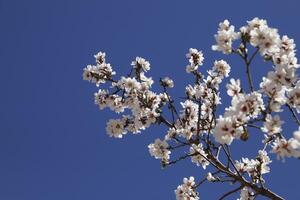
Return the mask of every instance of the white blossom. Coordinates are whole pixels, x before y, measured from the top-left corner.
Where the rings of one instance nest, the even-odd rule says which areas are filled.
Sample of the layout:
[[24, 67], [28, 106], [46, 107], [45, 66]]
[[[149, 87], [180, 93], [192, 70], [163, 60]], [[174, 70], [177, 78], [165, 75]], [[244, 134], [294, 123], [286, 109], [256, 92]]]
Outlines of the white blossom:
[[96, 84], [98, 86], [102, 83], [104, 83], [112, 78], [112, 76], [116, 74], [113, 70], [110, 64], [106, 63], [100, 63], [102, 64], [92, 65], [87, 65], [86, 69], [85, 67], [84, 70], [83, 75], [82, 75], [84, 80], [86, 80]]
[[240, 34], [236, 32], [235, 31], [235, 27], [232, 25], [229, 24], [231, 23], [227, 20], [223, 20], [225, 21], [219, 24], [219, 28], [217, 34], [214, 36], [217, 43], [217, 44], [212, 46], [212, 50], [216, 51], [220, 51], [224, 53], [225, 54], [230, 54], [232, 51], [232, 45], [233, 41], [238, 39], [240, 36]]
[[245, 122], [246, 119], [247, 121], [249, 117], [254, 118], [258, 116], [261, 112], [261, 111], [265, 109], [263, 100], [261, 94], [257, 92], [253, 92], [249, 94], [243, 94], [239, 95], [234, 98], [232, 98], [232, 103], [231, 107], [228, 108], [226, 114], [225, 112], [225, 116], [233, 116], [237, 117], [239, 122], [240, 121]]
[[[224, 60], [214, 60], [213, 67], [202, 74], [198, 69], [203, 63], [204, 59], [203, 52], [191, 47], [186, 55], [189, 63], [186, 68], [186, 72], [191, 73], [195, 79], [193, 84], [186, 85], [185, 94], [180, 103], [182, 110], [176, 110], [177, 102], [170, 100], [167, 88], [174, 88], [174, 81], [167, 77], [160, 79], [161, 93], [157, 93], [152, 90], [154, 82], [152, 78], [145, 75], [150, 69], [150, 63], [142, 57], [137, 57], [131, 62], [132, 68], [130, 74], [116, 78], [116, 73], [110, 64], [106, 62], [106, 53], [100, 51], [95, 56], [95, 64], [87, 65], [83, 70], [82, 78], [101, 88], [94, 94], [94, 102], [101, 109], [108, 108], [117, 114], [122, 113], [122, 117], [118, 119], [111, 119], [107, 122], [106, 131], [110, 137], [121, 138], [128, 132], [135, 134], [139, 133], [152, 125], [166, 125], [168, 129], [163, 140], [159, 139], [148, 145], [149, 155], [161, 160], [164, 167], [190, 157], [192, 162], [204, 169], [211, 163], [217, 168], [225, 160], [220, 156], [225, 156], [222, 148], [223, 144], [231, 145], [234, 139], [247, 140], [252, 128], [257, 128], [262, 131], [265, 138], [262, 147], [254, 158], [243, 157], [234, 161], [234, 169], [229, 166], [230, 178], [241, 175], [244, 181], [236, 180], [230, 183], [242, 182], [241, 192], [239, 200], [251, 200], [261, 193], [254, 194], [254, 191], [243, 181], [258, 185], [264, 183], [263, 175], [270, 172], [271, 159], [267, 152], [273, 152], [278, 158], [283, 160], [288, 157], [300, 158], [300, 128], [294, 132], [292, 137], [288, 134], [284, 134], [280, 112], [287, 110], [292, 111], [293, 117], [300, 113], [300, 82], [296, 71], [300, 67], [296, 55], [296, 47], [294, 40], [285, 35], [280, 36], [277, 29], [269, 27], [266, 20], [254, 18], [236, 32], [235, 27], [226, 20], [219, 24], [218, 32], [215, 36], [216, 44], [212, 46], [212, 50], [220, 51], [226, 54], [234, 53], [243, 58], [247, 68], [258, 51], [264, 60], [269, 62], [271, 68], [262, 79], [258, 89], [253, 85], [249, 94], [241, 87], [242, 80], [231, 78], [226, 85], [226, 91], [222, 91], [222, 81], [229, 76], [231, 69], [230, 65]], [[183, 178], [183, 184], [179, 185], [175, 191], [177, 200], [200, 200], [196, 189], [200, 184], [196, 185], [194, 177]], [[209, 172], [203, 180], [214, 182], [222, 181], [228, 173], [223, 170], [213, 173]], [[232, 101], [223, 113], [216, 107], [222, 103], [220, 95], [227, 92]], [[170, 154], [176, 149], [183, 149], [185, 155], [175, 160], [170, 162]], [[237, 49], [234, 48], [234, 41], [240, 42]], [[228, 163], [233, 161], [228, 158]], [[243, 178], [248, 175], [249, 179]], [[299, 112], [294, 114], [293, 110]]]
[[239, 79], [235, 80], [234, 79], [230, 79], [230, 84], [229, 82], [226, 86], [227, 90], [227, 94], [230, 96], [232, 96], [232, 97], [237, 95], [241, 92], [240, 81]]
[[136, 58], [133, 62], [132, 60], [131, 66], [132, 64], [133, 68], [140, 70], [140, 69], [145, 71], [145, 72], [150, 70], [150, 63], [143, 58], [141, 57], [136, 57]]
[[276, 154], [277, 154], [277, 159], [280, 159], [285, 160], [285, 157], [293, 157], [291, 156], [298, 158], [300, 157], [300, 144], [298, 138], [298, 132], [294, 133], [294, 136], [296, 136], [296, 140], [295, 138], [291, 138], [288, 140], [287, 140], [284, 138], [278, 138], [273, 142], [272, 147], [272, 152]]
[[169, 160], [170, 156], [170, 152], [171, 153], [168, 149], [169, 146], [167, 142], [165, 141], [161, 141], [160, 139], [156, 139], [154, 143], [148, 145], [149, 151], [151, 155], [157, 159], [161, 159], [166, 161]]
[[190, 154], [194, 156], [191, 156], [191, 159], [194, 164], [195, 162], [197, 166], [202, 166], [205, 170], [207, 165], [208, 167], [209, 163], [207, 157], [206, 159], [207, 155], [204, 150], [203, 147], [203, 146], [201, 143], [197, 145], [193, 144], [190, 148]]
[[169, 128], [169, 129], [166, 135], [165, 134], [165, 139], [166, 141], [170, 140], [175, 137], [178, 133], [178, 130], [174, 128]]
[[198, 69], [198, 65], [187, 65], [186, 67], [186, 71], [187, 73], [191, 73], [197, 70]]
[[208, 172], [206, 178], [209, 182], [213, 182], [217, 180], [212, 174], [211, 172]]
[[283, 123], [284, 122], [280, 120], [280, 116], [278, 115], [272, 116], [269, 114], [267, 114], [262, 131], [265, 132], [269, 135], [273, 135], [281, 132], [282, 130], [281, 126]]
[[270, 71], [267, 76], [272, 82], [278, 85], [280, 85], [284, 87], [288, 87], [289, 88], [296, 79], [297, 78], [295, 72], [296, 71], [292, 68], [287, 68], [286, 66], [278, 65], [275, 67], [275, 71]]
[[176, 200], [198, 200], [200, 199], [197, 192], [195, 190], [194, 185], [195, 187], [195, 182], [194, 177], [190, 177], [188, 178], [184, 178], [183, 180], [183, 184], [178, 186], [176, 190], [175, 191], [176, 196]]
[[262, 175], [270, 172], [270, 169], [268, 165], [272, 162], [267, 154], [267, 152], [263, 150], [259, 150], [258, 155], [256, 159], [242, 158], [242, 160], [240, 161], [235, 161], [235, 166], [240, 173], [242, 173], [247, 172], [250, 177], [256, 182], [263, 181]]
[[101, 110], [108, 106], [108, 98], [109, 94], [107, 90], [98, 89], [100, 90], [98, 92], [94, 94], [95, 98], [95, 101], [94, 101], [96, 105], [98, 105]]
[[280, 46], [279, 44], [280, 51], [277, 52], [272, 55], [272, 59], [274, 64], [284, 66], [288, 68], [298, 68], [299, 66], [298, 62], [297, 64], [296, 52], [295, 48], [296, 46], [293, 39], [290, 39], [288, 36], [284, 35], [281, 39]]
[[282, 111], [281, 106], [285, 104], [286, 102], [285, 91], [284, 87], [280, 84], [279, 84], [268, 78], [263, 77], [263, 81], [260, 84], [260, 86], [265, 94], [271, 98], [270, 105], [269, 107], [271, 111], [277, 112], [281, 112]]
[[241, 190], [240, 197], [240, 198], [236, 200], [254, 200], [254, 194], [253, 190], [252, 192], [250, 188], [246, 187], [245, 187]]
[[215, 126], [214, 132], [214, 136], [217, 142], [221, 143], [222, 144], [226, 144], [230, 145], [232, 142], [234, 138], [239, 138], [242, 133], [243, 130], [242, 127], [238, 127], [236, 122], [233, 118], [227, 117], [223, 118], [222, 115], [217, 121], [216, 128]]
[[181, 103], [183, 110], [181, 112], [180, 117], [185, 120], [185, 124], [187, 127], [191, 127], [194, 126], [198, 119], [198, 105], [192, 101], [190, 100], [186, 100], [185, 102]]
[[94, 56], [96, 60], [96, 63], [100, 65], [100, 64], [105, 63], [106, 59], [105, 61], [106, 53], [104, 52], [100, 52], [102, 51], [99, 52], [95, 55]]
[[214, 64], [213, 70], [217, 72], [219, 75], [227, 77], [229, 76], [229, 73], [231, 68], [229, 64], [226, 61], [222, 60], [218, 60], [220, 61], [215, 61]]
[[288, 102], [292, 107], [296, 108], [297, 112], [300, 113], [300, 82], [298, 82], [294, 88], [289, 91], [288, 92], [287, 94]]
[[112, 119], [108, 121], [107, 125], [106, 130], [109, 135], [109, 136], [117, 138], [122, 138], [125, 133], [126, 135], [126, 130], [124, 128], [124, 122], [123, 124], [122, 120], [116, 120]]
[[260, 164], [259, 171], [260, 169], [260, 174], [265, 174], [270, 172], [270, 167], [268, 165], [272, 162], [269, 157], [266, 151], [264, 150], [259, 150], [258, 155], [259, 160]]
[[137, 90], [140, 89], [141, 85], [140, 84], [135, 78], [125, 77], [121, 77], [121, 78], [115, 85], [115, 86], [119, 86], [118, 87], [126, 90], [127, 91]]
[[250, 43], [254, 46], [259, 48], [261, 54], [264, 55], [266, 54], [271, 55], [276, 52], [279, 51], [280, 37], [277, 30], [269, 27], [265, 25], [261, 25], [258, 27], [253, 28], [250, 32]]
[[140, 78], [142, 82], [141, 85], [142, 87], [144, 83], [145, 85], [148, 89], [152, 86], [152, 85], [154, 82], [152, 78], [153, 77], [149, 77], [145, 76], [145, 75], [142, 71], [140, 74]]
[[173, 80], [168, 77], [166, 77], [161, 80], [163, 86], [170, 88], [173, 88], [174, 87], [174, 83]]
[[188, 53], [186, 55], [187, 59], [188, 58], [191, 65], [192, 66], [197, 66], [201, 65], [199, 66], [203, 65], [204, 57], [202, 52], [197, 50], [198, 49], [192, 48], [190, 48]]
[[296, 130], [293, 134], [294, 138], [300, 143], [300, 127], [299, 127], [297, 132]]
[[248, 25], [248, 27], [250, 31], [256, 28], [262, 27], [264, 26], [268, 26], [267, 23], [267, 21], [263, 19], [260, 19], [256, 17], [255, 18], [251, 19], [253, 20], [247, 21]]

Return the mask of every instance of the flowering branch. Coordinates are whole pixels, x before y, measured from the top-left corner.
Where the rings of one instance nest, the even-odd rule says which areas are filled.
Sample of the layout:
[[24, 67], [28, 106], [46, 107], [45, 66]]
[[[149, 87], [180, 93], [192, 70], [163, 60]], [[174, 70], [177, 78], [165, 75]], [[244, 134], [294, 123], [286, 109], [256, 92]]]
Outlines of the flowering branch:
[[[137, 134], [153, 125], [166, 125], [167, 131], [162, 140], [158, 138], [148, 146], [151, 156], [160, 159], [163, 167], [167, 167], [189, 158], [196, 165], [206, 170], [208, 165], [215, 169], [214, 173], [208, 172], [206, 177], [196, 184], [194, 177], [184, 178], [183, 183], [176, 188], [175, 192], [177, 200], [199, 200], [197, 189], [205, 182], [238, 184], [238, 187], [222, 195], [219, 199], [224, 199], [240, 190], [240, 200], [252, 200], [259, 196], [263, 196], [271, 199], [282, 200], [283, 198], [266, 187], [263, 176], [270, 172], [271, 159], [268, 153], [274, 153], [279, 160], [288, 157], [300, 158], [300, 121], [298, 115], [300, 111], [300, 81], [296, 73], [298, 66], [294, 41], [286, 36], [280, 37], [277, 30], [268, 26], [265, 20], [254, 18], [238, 30], [226, 20], [219, 24], [219, 29], [215, 36], [216, 44], [212, 46], [212, 50], [219, 51], [225, 54], [238, 54], [246, 66], [246, 75], [250, 90], [248, 94], [242, 87], [240, 79], [231, 79], [226, 83], [227, 93], [231, 99], [231, 103], [219, 117], [215, 116], [221, 103], [220, 86], [229, 76], [231, 66], [224, 60], [215, 60], [212, 69], [207, 71], [207, 76], [199, 72], [198, 68], [203, 65], [204, 57], [202, 52], [191, 47], [186, 55], [189, 63], [186, 67], [186, 72], [194, 76], [195, 82], [186, 86], [185, 95], [181, 103], [181, 108], [176, 108], [174, 100], [169, 93], [170, 89], [174, 87], [174, 83], [169, 77], [161, 78], [159, 82], [163, 89], [161, 93], [157, 93], [151, 90], [154, 81], [145, 75], [150, 69], [150, 63], [143, 58], [138, 57], [131, 63], [132, 67], [129, 74], [114, 80], [116, 73], [106, 59], [106, 53], [100, 52], [95, 55], [96, 64], [84, 67], [83, 79], [94, 83], [98, 87], [103, 86], [95, 94], [95, 103], [101, 109], [108, 108], [117, 113], [124, 113], [120, 119], [109, 119], [106, 129], [110, 137], [122, 138], [129, 132]], [[243, 157], [238, 160], [234, 159], [231, 153], [230, 146], [237, 140], [247, 141], [252, 129], [264, 134], [263, 147], [259, 149], [256, 158], [249, 158]], [[268, 61], [273, 67], [262, 80], [257, 91], [254, 86], [250, 66], [257, 55], [261, 56], [264, 61]], [[289, 110], [298, 128], [289, 139], [284, 133], [282, 127], [283, 122], [279, 115], [285, 107]], [[171, 159], [171, 153], [175, 150], [179, 150], [189, 148], [189, 152], [185, 152], [175, 159]], [[104, 82], [112, 85], [107, 89], [103, 89]], [[233, 43], [238, 43], [238, 48], [233, 48]], [[165, 115], [164, 110], [170, 111], [170, 115]], [[167, 119], [171, 115], [171, 120]], [[249, 54], [250, 50], [254, 53]]]

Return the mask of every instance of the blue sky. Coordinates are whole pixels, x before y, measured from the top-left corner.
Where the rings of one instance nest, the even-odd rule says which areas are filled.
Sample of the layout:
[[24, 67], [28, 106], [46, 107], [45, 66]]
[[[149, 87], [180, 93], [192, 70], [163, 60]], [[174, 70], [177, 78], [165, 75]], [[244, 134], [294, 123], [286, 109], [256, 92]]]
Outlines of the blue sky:
[[[83, 81], [81, 75], [83, 66], [94, 63], [93, 55], [100, 50], [107, 52], [108, 60], [119, 74], [129, 72], [131, 59], [141, 55], [151, 62], [152, 70], [148, 73], [156, 80], [167, 75], [174, 79], [177, 89], [171, 93], [178, 97], [182, 96], [184, 86], [193, 80], [185, 72], [186, 63], [185, 54], [190, 47], [202, 49], [206, 57], [204, 70], [208, 69], [215, 59], [226, 58], [232, 67], [232, 77], [244, 76], [243, 63], [233, 56], [225, 57], [219, 53], [211, 51], [211, 46], [214, 42], [213, 34], [217, 31], [217, 24], [227, 18], [237, 27], [256, 16], [267, 19], [270, 25], [279, 28], [281, 34], [286, 34], [295, 39], [296, 43], [300, 44], [299, 13], [300, 2], [296, 0], [281, 1], [265, 0], [240, 1], [234, 0], [223, 1], [181, 0], [166, 1], [156, 0], [147, 1], [141, 0], [116, 1], [92, 0], [56, 0], [46, 1], [30, 0], [24, 1], [0, 0], [0, 57], [1, 71], [0, 88], [1, 92], [0, 131], [0, 199], [9, 200], [61, 200], [106, 199], [110, 200], [129, 199], [157, 200], [174, 199], [174, 190], [184, 177], [192, 175], [199, 179], [206, 173], [187, 160], [175, 166], [162, 170], [158, 161], [149, 156], [147, 145], [156, 138], [164, 136], [165, 129], [155, 127], [136, 136], [128, 135], [122, 140], [110, 139], [105, 132], [106, 120], [117, 117], [107, 110], [100, 112], [93, 102], [93, 93], [97, 90], [94, 86]], [[300, 164], [299, 160], [289, 159], [284, 163], [275, 160], [271, 165], [273, 172], [265, 177], [271, 189], [288, 199], [300, 199], [298, 177]], [[199, 191], [202, 199], [215, 199], [223, 193], [228, 186], [205, 184]], [[235, 141], [234, 148], [239, 150], [235, 156], [239, 158], [243, 152], [251, 151], [253, 156], [261, 142], [253, 135], [248, 144]], [[263, 74], [270, 69], [269, 64], [261, 62], [257, 58], [252, 69], [256, 74], [255, 84], [257, 86]], [[292, 119], [287, 116], [285, 126], [288, 135], [297, 128], [292, 124]], [[228, 103], [225, 98], [224, 106]]]

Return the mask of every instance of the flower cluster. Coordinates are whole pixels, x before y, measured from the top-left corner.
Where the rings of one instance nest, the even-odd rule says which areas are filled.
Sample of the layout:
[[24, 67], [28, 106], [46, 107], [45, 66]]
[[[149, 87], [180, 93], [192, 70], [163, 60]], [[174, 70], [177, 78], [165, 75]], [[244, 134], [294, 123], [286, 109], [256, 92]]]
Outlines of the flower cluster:
[[204, 150], [203, 147], [203, 146], [201, 143], [198, 145], [193, 144], [190, 148], [191, 159], [194, 164], [195, 162], [197, 166], [202, 166], [204, 170], [205, 168], [206, 170], [206, 166], [210, 165], [209, 164], [207, 157], [207, 155]]
[[275, 134], [277, 134], [281, 133], [282, 129], [281, 126], [284, 122], [280, 120], [280, 116], [278, 115], [273, 116], [269, 114], [267, 114], [264, 124], [263, 128], [262, 126], [262, 131], [266, 133], [271, 136]]
[[173, 80], [168, 77], [166, 77], [162, 79], [161, 82], [162, 86], [168, 88], [173, 88], [174, 87], [174, 83]]
[[299, 66], [297, 62], [294, 40], [289, 38], [285, 34], [281, 39], [277, 29], [268, 27], [266, 20], [260, 20], [256, 18], [249, 22], [248, 21], [248, 26], [244, 27], [246, 31], [245, 34], [250, 34], [250, 43], [258, 48], [260, 52], [265, 59], [272, 61], [274, 66], [274, 70], [270, 71], [260, 84], [262, 90], [270, 99], [270, 110], [276, 112], [280, 112], [282, 105], [287, 103], [296, 108], [298, 107], [292, 102], [296, 102], [298, 98], [296, 94], [297, 88], [293, 86], [297, 84], [297, 80], [296, 70]]
[[239, 39], [241, 33], [235, 32], [235, 28], [232, 24], [231, 26], [230, 23], [228, 20], [224, 20], [224, 22], [220, 23], [218, 32], [215, 36], [215, 37], [217, 44], [212, 46], [212, 50], [219, 51], [220, 51], [226, 54], [230, 54], [232, 51], [232, 45], [235, 40]]
[[96, 84], [98, 86], [101, 84], [106, 82], [107, 81], [112, 79], [112, 76], [116, 74], [116, 72], [114, 72], [110, 64], [105, 62], [105, 58], [106, 54], [102, 52], [99, 52], [99, 53], [95, 55], [96, 63], [96, 65], [87, 65], [86, 69], [85, 67], [84, 70], [83, 75], [83, 79], [91, 82]]
[[[226, 144], [230, 145], [234, 138], [239, 138], [244, 131], [248, 121], [252, 118], [256, 118], [261, 112], [264, 108], [263, 100], [261, 94], [256, 92], [251, 92], [253, 93], [247, 94], [239, 93], [233, 96], [231, 104], [233, 104], [228, 108], [227, 108], [225, 114], [224, 112], [224, 117], [220, 116], [217, 120], [216, 126], [214, 130], [214, 134], [216, 141], [222, 144]], [[230, 88], [227, 93], [231, 93]]]
[[271, 28], [268, 26], [266, 20], [262, 20], [257, 18], [254, 18], [254, 19], [248, 22], [248, 26], [245, 26], [241, 28], [242, 35], [245, 36], [249, 37], [250, 44], [254, 46], [254, 47], [258, 47], [260, 52], [263, 56], [266, 55], [270, 55], [278, 51], [278, 45], [280, 41], [280, 38], [277, 29]]
[[263, 150], [259, 150], [257, 158], [255, 159], [242, 158], [242, 160], [240, 161], [235, 161], [235, 166], [238, 170], [238, 172], [242, 174], [246, 172], [247, 172], [254, 182], [264, 181], [262, 177], [262, 175], [270, 172], [270, 169], [268, 165], [272, 162], [267, 154], [267, 152]]
[[239, 79], [235, 80], [232, 78], [231, 80], [230, 78], [230, 83], [229, 83], [226, 85], [227, 89], [227, 94], [232, 97], [237, 96], [240, 92], [241, 94], [241, 90], [240, 81]]
[[191, 73], [198, 69], [198, 65], [199, 66], [203, 65], [204, 58], [202, 52], [197, 50], [198, 49], [192, 48], [190, 48], [189, 51], [190, 52], [186, 54], [186, 56], [189, 60], [190, 66], [189, 64], [186, 68], [186, 72], [188, 73]]
[[295, 108], [296, 108], [297, 112], [300, 113], [300, 82], [297, 82], [295, 85], [295, 87], [289, 90], [287, 94], [288, 104]]
[[157, 159], [162, 159], [162, 160], [165, 164], [168, 163], [169, 158], [170, 158], [169, 154], [171, 153], [168, 149], [169, 146], [167, 142], [165, 141], [161, 141], [160, 139], [156, 139], [154, 143], [148, 145], [149, 150], [150, 154], [156, 158]]
[[284, 138], [276, 138], [272, 145], [272, 152], [277, 154], [277, 158], [280, 159], [280, 158], [283, 159], [286, 157], [291, 157], [300, 158], [300, 127], [299, 130], [294, 132], [293, 137], [288, 140], [287, 140]]
[[125, 122], [124, 124], [123, 120], [118, 119], [118, 120], [111, 119], [107, 124], [106, 130], [110, 135], [111, 136], [115, 137], [116, 138], [122, 138], [124, 133], [125, 135], [127, 132], [124, 128]]
[[117, 138], [121, 138], [128, 132], [138, 133], [142, 130], [149, 127], [152, 124], [156, 122], [160, 115], [160, 109], [165, 103], [167, 99], [166, 95], [163, 93], [157, 94], [151, 91], [150, 89], [153, 82], [152, 78], [145, 75], [143, 71], [149, 70], [150, 66], [149, 62], [139, 56], [132, 63], [133, 67], [136, 71], [135, 75], [131, 75], [127, 77], [122, 76], [118, 81], [111, 78], [115, 74], [109, 64], [105, 63], [105, 53], [100, 52], [95, 56], [96, 60], [96, 66], [89, 65], [85, 68], [83, 75], [84, 79], [90, 81], [98, 86], [100, 83], [111, 82], [112, 91], [101, 89], [95, 94], [95, 104], [98, 105], [100, 109], [108, 108], [117, 113], [123, 113], [127, 109], [131, 110], [131, 115], [125, 115], [120, 119], [110, 120], [107, 124], [107, 133], [111, 136]]
[[145, 71], [145, 72], [150, 70], [150, 63], [143, 58], [141, 57], [136, 57], [135, 61], [132, 61], [131, 66], [132, 64], [133, 68], [137, 69], [138, 71], [142, 70]]
[[195, 184], [194, 177], [190, 177], [188, 178], [184, 178], [183, 180], [183, 184], [178, 186], [176, 190], [175, 189], [176, 199], [179, 200], [198, 200], [200, 199], [197, 192], [195, 192]]

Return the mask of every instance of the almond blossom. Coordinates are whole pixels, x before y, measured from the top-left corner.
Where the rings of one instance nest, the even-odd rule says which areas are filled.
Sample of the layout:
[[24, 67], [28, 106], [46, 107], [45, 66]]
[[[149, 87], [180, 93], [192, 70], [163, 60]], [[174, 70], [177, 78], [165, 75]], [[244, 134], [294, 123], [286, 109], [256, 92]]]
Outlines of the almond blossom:
[[198, 195], [195, 191], [194, 188], [195, 184], [194, 177], [190, 177], [188, 178], [184, 178], [183, 180], [183, 184], [178, 186], [176, 190], [175, 189], [176, 199], [179, 200], [198, 200], [200, 199]]
[[[185, 69], [193, 81], [188, 83], [180, 98], [173, 97], [174, 81], [168, 77], [158, 79], [160, 89], [155, 92], [154, 79], [146, 74], [151, 69], [149, 61], [138, 56], [131, 62], [130, 73], [125, 76], [117, 76], [111, 64], [107, 63], [106, 54], [101, 51], [95, 55], [95, 64], [87, 65], [83, 70], [82, 78], [92, 83], [98, 88], [94, 95], [94, 103], [102, 110], [106, 108], [122, 116], [118, 119], [111, 119], [107, 122], [106, 131], [110, 137], [123, 138], [128, 134], [141, 134], [145, 129], [155, 126], [165, 126], [167, 130], [159, 133], [161, 137], [148, 145], [150, 155], [161, 161], [161, 166], [165, 168], [185, 160], [189, 160], [204, 170], [210, 170], [201, 175], [205, 177], [196, 183], [194, 177], [184, 178], [182, 184], [175, 189], [176, 200], [199, 200], [199, 195], [197, 191], [204, 183], [213, 184], [218, 182], [238, 186], [234, 189], [222, 195], [220, 200], [236, 192], [240, 192], [240, 200], [249, 200], [261, 196], [277, 200], [284, 198], [265, 187], [264, 175], [271, 172], [272, 157], [276, 157], [283, 161], [287, 158], [300, 158], [300, 82], [297, 71], [299, 67], [294, 40], [285, 35], [281, 36], [276, 28], [271, 27], [265, 19], [253, 18], [237, 30], [227, 19], [221, 22], [215, 35], [216, 44], [212, 45], [212, 50], [235, 56], [244, 63], [246, 73], [237, 78], [231, 76], [231, 71], [238, 67], [225, 60], [215, 60], [207, 71], [198, 67], [204, 65], [204, 56], [202, 51], [195, 48], [189, 48], [186, 56], [188, 64]], [[235, 158], [236, 143], [247, 142], [249, 138], [260, 146], [251, 157], [243, 156]], [[259, 55], [270, 70], [262, 77], [252, 76], [256, 69], [252, 69], [252, 61]], [[281, 113], [289, 113], [292, 120], [298, 128], [294, 132], [286, 131], [282, 119], [291, 120]], [[229, 95], [224, 98], [230, 98], [229, 105], [224, 104], [223, 97], [225, 92]], [[249, 153], [255, 149], [249, 149]]]

